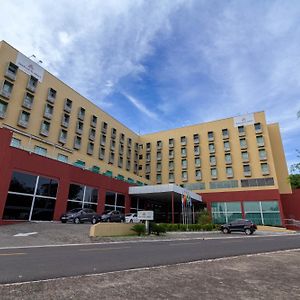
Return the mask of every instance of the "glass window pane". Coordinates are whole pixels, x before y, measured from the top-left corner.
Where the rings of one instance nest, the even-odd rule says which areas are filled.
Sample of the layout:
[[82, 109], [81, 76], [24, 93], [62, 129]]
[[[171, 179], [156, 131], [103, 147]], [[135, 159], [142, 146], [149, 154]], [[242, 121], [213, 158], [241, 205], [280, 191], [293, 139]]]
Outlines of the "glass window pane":
[[40, 220], [49, 221], [53, 220], [53, 217], [55, 205], [55, 199], [43, 198], [36, 197], [35, 199], [34, 206], [31, 219], [34, 220]]
[[38, 185], [36, 193], [38, 195], [48, 196], [52, 197], [56, 197], [58, 185], [58, 183], [56, 180], [48, 178], [40, 177], [38, 183]]
[[32, 203], [33, 197], [31, 196], [27, 196], [11, 194], [8, 194], [7, 197], [4, 211], [3, 215], [3, 219], [24, 220], [28, 220]]
[[247, 219], [253, 222], [258, 225], [262, 225], [262, 223], [261, 214], [259, 213], [245, 213], [246, 219]]
[[78, 202], [68, 201], [67, 204], [67, 211], [69, 211], [76, 208], [82, 208], [82, 202]]
[[91, 187], [86, 187], [85, 196], [84, 202], [89, 202], [96, 203], [97, 205], [98, 199], [98, 190]]
[[88, 208], [93, 210], [93, 212], [96, 212], [97, 210], [97, 205], [92, 203], [84, 203], [84, 208]]
[[71, 200], [83, 201], [83, 196], [84, 186], [82, 185], [70, 184], [68, 199]]
[[125, 208], [125, 196], [121, 194], [117, 194], [117, 204], [115, 205], [120, 206], [124, 206]]
[[26, 174], [25, 173], [13, 172], [12, 178], [10, 184], [9, 191], [11, 191], [21, 193], [33, 194], [34, 192], [37, 176]]
[[228, 222], [231, 222], [235, 220], [243, 218], [242, 217], [242, 213], [227, 213]]
[[266, 211], [274, 211], [279, 212], [279, 208], [278, 201], [262, 201], [261, 203], [263, 212]]
[[212, 212], [225, 212], [225, 203], [223, 202], [212, 202], [211, 206], [212, 210]]
[[106, 199], [105, 204], [108, 205], [115, 205], [115, 193], [113, 192], [106, 192]]
[[264, 225], [268, 225], [272, 226], [277, 225], [281, 225], [281, 220], [280, 213], [263, 213], [264, 223]]
[[213, 223], [218, 224], [222, 224], [226, 223], [226, 220], [225, 213], [212, 213], [212, 217]]
[[245, 212], [260, 212], [260, 206], [258, 201], [246, 201], [248, 202], [244, 202], [244, 208]]
[[227, 212], [241, 212], [241, 203], [239, 202], [226, 202], [227, 208]]

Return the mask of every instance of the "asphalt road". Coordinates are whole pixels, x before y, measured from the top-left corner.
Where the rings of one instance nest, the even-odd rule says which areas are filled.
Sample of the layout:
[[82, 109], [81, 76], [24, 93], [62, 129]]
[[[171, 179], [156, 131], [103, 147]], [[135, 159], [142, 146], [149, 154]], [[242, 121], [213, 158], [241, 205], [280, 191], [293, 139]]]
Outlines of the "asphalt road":
[[60, 246], [46, 247], [3, 249], [0, 250], [0, 283], [11, 283], [72, 276], [78, 275], [102, 273], [137, 268], [164, 265], [170, 265], [178, 263], [240, 255], [243, 254], [250, 254], [289, 249], [300, 249], [300, 235], [292, 235], [290, 236], [273, 236], [269, 237], [257, 236], [245, 237], [247, 236], [225, 236], [221, 238], [213, 238], [182, 240], [164, 241], [132, 242], [105, 243], [98, 244], [74, 246]]

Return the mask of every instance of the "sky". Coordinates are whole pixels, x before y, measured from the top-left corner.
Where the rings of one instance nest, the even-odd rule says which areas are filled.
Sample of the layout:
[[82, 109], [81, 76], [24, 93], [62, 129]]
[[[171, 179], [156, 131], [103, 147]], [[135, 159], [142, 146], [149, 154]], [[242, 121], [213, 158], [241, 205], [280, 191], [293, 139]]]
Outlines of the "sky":
[[37, 59], [43, 61], [42, 66], [125, 125], [137, 133], [143, 134], [265, 110], [268, 123], [279, 122], [288, 166], [298, 161], [296, 149], [300, 149], [300, 119], [296, 116], [300, 108], [300, 0], [281, 1], [261, 0], [228, 1], [210, 0], [83, 0], [79, 1], [67, 0], [54, 1], [44, 0], [18, 0], [12, 1], [0, 0], [1, 12], [0, 40], [6, 41], [27, 56], [35, 55]]

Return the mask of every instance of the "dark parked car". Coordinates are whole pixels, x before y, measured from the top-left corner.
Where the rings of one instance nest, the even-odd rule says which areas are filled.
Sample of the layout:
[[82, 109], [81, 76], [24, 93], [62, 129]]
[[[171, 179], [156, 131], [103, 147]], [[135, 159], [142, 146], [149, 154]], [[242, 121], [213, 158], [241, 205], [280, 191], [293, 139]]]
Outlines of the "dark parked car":
[[250, 235], [254, 233], [257, 228], [256, 223], [255, 225], [252, 221], [244, 219], [239, 219], [235, 220], [226, 224], [221, 225], [221, 230], [224, 234], [234, 232], [244, 232], [248, 235]]
[[76, 224], [87, 222], [91, 222], [92, 224], [96, 224], [99, 217], [95, 211], [91, 209], [87, 208], [77, 208], [69, 211], [61, 216], [61, 222], [64, 223], [71, 221], [75, 223]]
[[99, 217], [99, 221], [102, 222], [125, 222], [125, 215], [118, 211], [114, 211], [116, 210], [112, 211], [106, 211]]

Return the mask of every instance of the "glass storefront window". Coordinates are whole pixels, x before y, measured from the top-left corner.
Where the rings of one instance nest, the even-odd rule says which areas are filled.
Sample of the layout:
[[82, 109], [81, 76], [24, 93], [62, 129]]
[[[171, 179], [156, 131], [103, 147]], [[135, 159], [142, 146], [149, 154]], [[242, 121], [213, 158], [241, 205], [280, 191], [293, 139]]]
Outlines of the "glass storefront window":
[[68, 199], [70, 200], [83, 201], [83, 197], [84, 187], [83, 185], [70, 184], [69, 191]]
[[227, 210], [229, 212], [241, 212], [241, 203], [239, 202], [226, 202]]
[[38, 195], [54, 197], [56, 197], [58, 185], [58, 182], [55, 180], [47, 178], [41, 177], [40, 176], [39, 180], [36, 193]]
[[259, 212], [260, 210], [260, 205], [258, 201], [246, 201], [248, 202], [244, 202], [244, 208], [245, 212]]
[[33, 194], [34, 192], [36, 181], [37, 176], [31, 175], [24, 173], [17, 172], [13, 172], [13, 173], [10, 184], [9, 191], [14, 192], [29, 194]]

